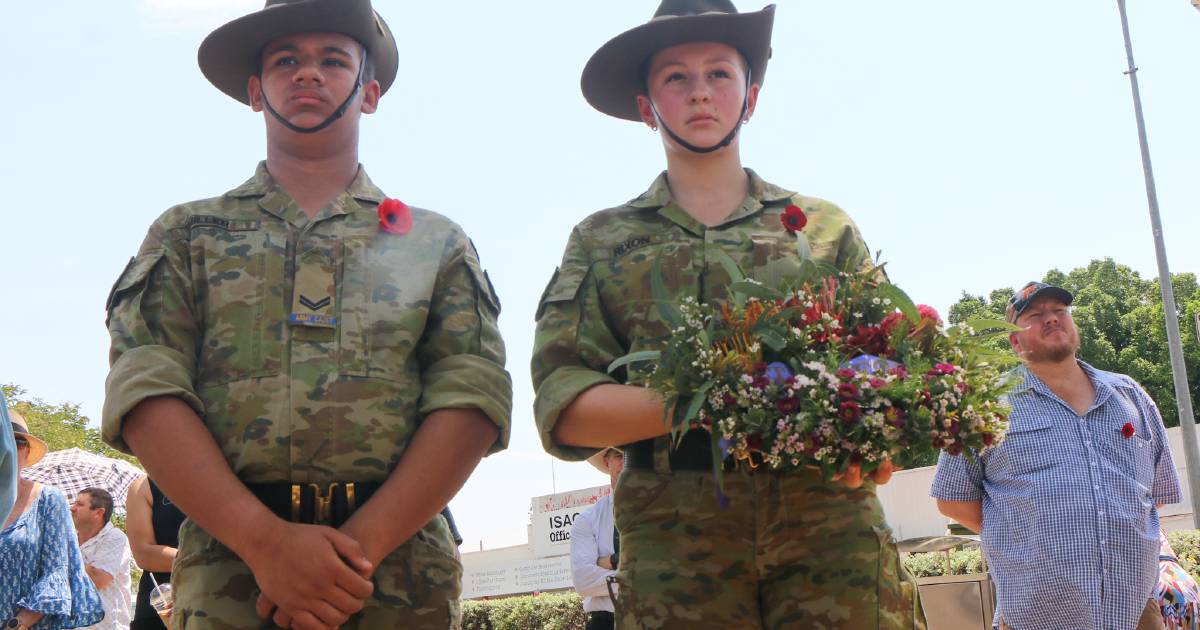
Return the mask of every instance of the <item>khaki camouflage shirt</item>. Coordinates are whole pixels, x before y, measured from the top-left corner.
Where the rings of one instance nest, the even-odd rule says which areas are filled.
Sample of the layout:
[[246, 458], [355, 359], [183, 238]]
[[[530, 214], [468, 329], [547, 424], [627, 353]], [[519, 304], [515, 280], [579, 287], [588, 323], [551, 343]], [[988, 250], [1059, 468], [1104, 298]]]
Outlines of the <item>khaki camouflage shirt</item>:
[[509, 440], [511, 384], [497, 322], [500, 306], [473, 246], [460, 227], [434, 212], [413, 208], [412, 232], [402, 235], [381, 232], [376, 207], [385, 197], [361, 169], [347, 190], [311, 220], [260, 165], [254, 177], [223, 196], [172, 207], [153, 224], [139, 252], [117, 280], [107, 303], [111, 367], [103, 412], [103, 437], [112, 447], [128, 451], [121, 434], [123, 417], [147, 397], [174, 396], [186, 401], [203, 419], [235, 474], [245, 482], [382, 481], [393, 470], [423, 417], [441, 408], [478, 408], [501, 429], [491, 452], [503, 449]]
[[731, 277], [709, 252], [719, 248], [732, 257], [746, 276], [762, 280], [768, 277], [785, 278], [800, 271], [795, 237], [784, 229], [781, 216], [790, 203], [801, 207], [809, 219], [805, 231], [814, 259], [852, 268], [870, 261], [869, 251], [852, 220], [839, 208], [825, 200], [799, 195], [766, 182], [747, 168], [750, 181], [748, 198], [721, 224], [710, 228], [693, 218], [673, 200], [664, 172], [643, 195], [625, 204], [593, 214], [575, 227], [568, 241], [562, 264], [555, 272], [540, 301], [531, 370], [536, 391], [535, 417], [543, 445], [549, 453], [567, 460], [582, 460], [598, 450], [554, 444], [550, 434], [561, 412], [585, 390], [598, 384], [622, 382], [605, 371], [612, 361], [630, 352], [660, 348], [667, 333], [653, 302], [650, 273], [655, 260], [661, 256], [664, 285], [676, 300], [690, 295], [703, 302], [723, 298]]

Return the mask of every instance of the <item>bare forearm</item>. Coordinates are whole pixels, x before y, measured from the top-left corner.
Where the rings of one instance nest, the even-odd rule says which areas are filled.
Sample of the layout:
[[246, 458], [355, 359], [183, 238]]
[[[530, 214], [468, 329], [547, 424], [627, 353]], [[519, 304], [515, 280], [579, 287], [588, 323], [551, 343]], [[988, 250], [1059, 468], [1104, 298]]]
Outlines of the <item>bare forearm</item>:
[[982, 528], [982, 503], [978, 501], [954, 501], [938, 500], [937, 505], [940, 512], [976, 533], [980, 532]]
[[162, 573], [170, 572], [177, 552], [176, 548], [160, 545], [145, 545], [135, 549], [130, 549], [136, 563], [142, 570]]
[[443, 509], [463, 485], [497, 437], [498, 429], [483, 413], [475, 409], [441, 409], [427, 416], [413, 437], [397, 466], [372, 498], [349, 519], [342, 529], [362, 544], [369, 560], [376, 564], [406, 541]]
[[113, 576], [105, 571], [98, 569], [91, 565], [85, 565], [85, 572], [95, 585], [98, 590], [104, 590], [113, 580]]
[[16, 616], [19, 622], [24, 626], [32, 628], [44, 617], [43, 613], [38, 612], [26, 609], [21, 609]]
[[165, 397], [144, 400], [127, 416], [123, 429], [123, 438], [155, 481], [179, 508], [204, 530], [245, 559], [283, 523], [246, 489], [230, 469], [211, 434], [191, 408], [180, 399]]
[[621, 445], [656, 437], [668, 433], [669, 427], [664, 421], [664, 402], [653, 390], [637, 386], [612, 384], [602, 384], [588, 389], [563, 411], [552, 433], [555, 442], [563, 445], [601, 448], [614, 445]]

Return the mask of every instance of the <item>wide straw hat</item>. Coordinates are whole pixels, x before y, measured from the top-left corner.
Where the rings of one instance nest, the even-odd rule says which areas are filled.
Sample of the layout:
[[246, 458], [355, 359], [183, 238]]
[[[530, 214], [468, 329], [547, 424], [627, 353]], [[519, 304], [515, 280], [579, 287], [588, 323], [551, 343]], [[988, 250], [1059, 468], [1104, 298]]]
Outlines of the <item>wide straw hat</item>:
[[28, 425], [23, 416], [10, 407], [7, 411], [11, 424], [12, 430], [15, 435], [19, 435], [26, 439], [29, 443], [30, 450], [26, 462], [25, 466], [31, 466], [36, 463], [44, 457], [48, 449], [46, 443], [29, 432]]
[[587, 62], [581, 78], [581, 87], [586, 100], [596, 109], [611, 116], [633, 121], [641, 120], [634, 97], [645, 92], [643, 71], [646, 61], [656, 52], [679, 44], [708, 41], [723, 43], [737, 49], [746, 59], [750, 69], [752, 82], [762, 85], [771, 51], [770, 41], [773, 24], [775, 5], [770, 5], [757, 12], [739, 13], [733, 3], [727, 0], [663, 0], [653, 18], [647, 23], [620, 34], [603, 45]]
[[606, 456], [609, 451], [614, 451], [620, 454], [621, 450], [614, 447], [610, 447], [602, 450], [589, 457], [586, 461], [604, 474], [609, 474], [609, 468], [606, 462]]
[[375, 67], [375, 79], [379, 82], [382, 94], [386, 92], [397, 76], [398, 54], [395, 40], [387, 24], [372, 8], [370, 0], [267, 0], [265, 7], [259, 11], [234, 20], [220, 27], [207, 36], [200, 46], [198, 60], [202, 72], [209, 81], [221, 91], [242, 103], [249, 104], [247, 85], [249, 77], [259, 74], [261, 50], [270, 42], [278, 38], [303, 32], [334, 32], [344, 34], [356, 40], [366, 48]]

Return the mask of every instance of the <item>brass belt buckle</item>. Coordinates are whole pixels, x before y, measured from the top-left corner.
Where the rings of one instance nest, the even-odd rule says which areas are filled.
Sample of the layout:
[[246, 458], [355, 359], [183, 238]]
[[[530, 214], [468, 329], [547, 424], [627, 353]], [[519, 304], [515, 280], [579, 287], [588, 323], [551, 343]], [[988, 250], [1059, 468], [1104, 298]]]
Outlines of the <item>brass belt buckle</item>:
[[[316, 483], [306, 484], [313, 491], [313, 509], [312, 524], [334, 526], [332, 509], [334, 493], [339, 486], [344, 487], [348, 511], [352, 511], [356, 508], [355, 486], [352, 482], [343, 484], [339, 482], [332, 482], [324, 490]], [[302, 486], [294, 483], [291, 487], [291, 513], [293, 522], [300, 522]]]

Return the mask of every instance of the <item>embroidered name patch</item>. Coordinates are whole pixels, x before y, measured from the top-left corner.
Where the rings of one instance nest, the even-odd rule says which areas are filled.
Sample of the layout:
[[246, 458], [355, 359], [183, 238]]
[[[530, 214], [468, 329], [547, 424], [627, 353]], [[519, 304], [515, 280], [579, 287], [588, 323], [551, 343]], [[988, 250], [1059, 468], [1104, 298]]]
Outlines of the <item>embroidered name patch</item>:
[[188, 217], [185, 223], [185, 228], [190, 229], [198, 227], [214, 227], [229, 231], [250, 231], [259, 229], [259, 221], [247, 220], [239, 221], [226, 219], [221, 217], [205, 215], [197, 215]]
[[652, 240], [651, 236], [639, 236], [628, 239], [612, 249], [612, 253], [615, 258], [623, 255], [634, 249], [650, 244]]

